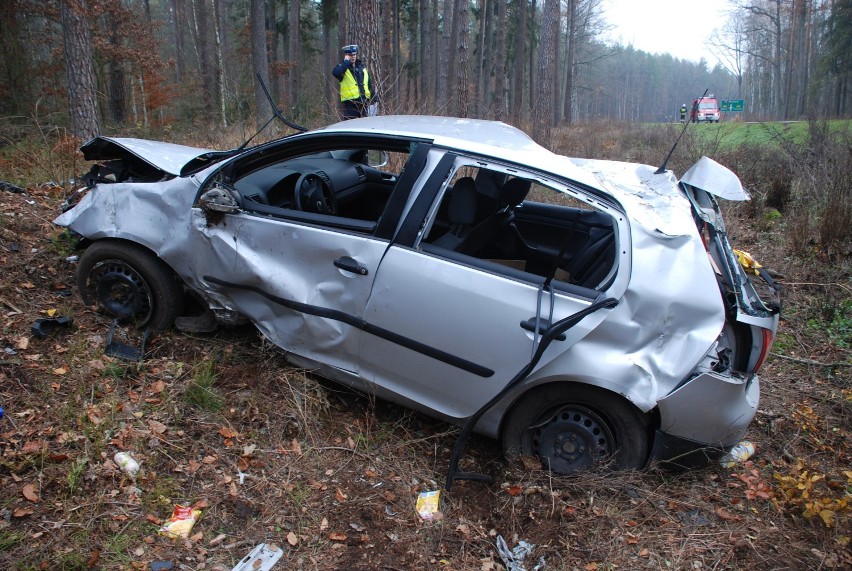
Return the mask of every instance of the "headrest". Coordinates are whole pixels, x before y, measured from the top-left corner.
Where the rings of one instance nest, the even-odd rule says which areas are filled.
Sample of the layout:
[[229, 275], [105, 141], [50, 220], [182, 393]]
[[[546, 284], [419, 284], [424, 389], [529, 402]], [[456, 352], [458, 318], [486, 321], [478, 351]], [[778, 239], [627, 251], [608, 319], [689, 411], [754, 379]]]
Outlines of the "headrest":
[[476, 190], [476, 184], [473, 178], [469, 177], [462, 177], [456, 181], [451, 190], [448, 214], [451, 223], [456, 224], [469, 225], [475, 222], [477, 197]]
[[520, 178], [512, 178], [503, 184], [499, 193], [499, 198], [501, 203], [509, 206], [514, 207], [522, 203], [530, 191], [531, 187], [531, 181]]

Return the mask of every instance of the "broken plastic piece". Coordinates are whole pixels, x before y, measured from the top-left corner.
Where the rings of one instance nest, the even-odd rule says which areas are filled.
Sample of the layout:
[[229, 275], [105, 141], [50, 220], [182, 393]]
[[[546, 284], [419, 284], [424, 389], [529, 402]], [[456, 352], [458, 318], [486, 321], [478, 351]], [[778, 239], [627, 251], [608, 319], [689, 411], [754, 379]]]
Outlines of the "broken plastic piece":
[[234, 567], [230, 571], [268, 571], [283, 555], [283, 550], [275, 545], [268, 546], [264, 543], [260, 543]]
[[436, 516], [439, 512], [440, 493], [439, 489], [438, 490], [430, 491], [421, 492], [418, 497], [416, 503], [416, 510], [421, 519], [428, 520], [437, 519]]
[[132, 361], [140, 361], [144, 358], [146, 346], [149, 336], [149, 330], [145, 329], [139, 350], [131, 346], [114, 340], [115, 330], [119, 321], [116, 318], [111, 325], [106, 340], [104, 351], [106, 355]]
[[174, 569], [174, 563], [170, 561], [152, 561], [150, 564], [150, 571], [169, 571]]
[[171, 518], [160, 528], [159, 533], [160, 534], [173, 539], [180, 538], [187, 539], [192, 528], [201, 515], [201, 510], [191, 508], [179, 505], [175, 505]]
[[33, 336], [39, 339], [44, 339], [52, 332], [58, 328], [68, 328], [72, 323], [72, 319], [68, 317], [59, 317], [55, 318], [44, 318], [38, 319], [31, 325], [31, 332]]

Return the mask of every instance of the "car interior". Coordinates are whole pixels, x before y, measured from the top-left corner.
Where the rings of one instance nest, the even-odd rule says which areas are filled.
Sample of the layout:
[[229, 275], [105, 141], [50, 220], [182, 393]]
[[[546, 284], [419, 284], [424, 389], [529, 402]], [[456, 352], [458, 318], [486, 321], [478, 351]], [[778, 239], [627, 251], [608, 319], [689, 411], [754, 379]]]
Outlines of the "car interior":
[[556, 280], [584, 288], [597, 289], [605, 286], [614, 276], [616, 256], [616, 238], [614, 222], [609, 214], [533, 180], [489, 170], [465, 167], [454, 179], [442, 198], [437, 215], [421, 247], [424, 251], [446, 255], [446, 251], [479, 259], [545, 278], [553, 273]]
[[[463, 166], [456, 171], [444, 192], [437, 210], [419, 246], [423, 251], [469, 263], [476, 259], [491, 269], [524, 277], [553, 275], [557, 281], [590, 290], [603, 288], [613, 279], [616, 263], [616, 234], [612, 216], [588, 204], [534, 180], [476, 166]], [[357, 232], [374, 233], [408, 158], [408, 153], [345, 149], [316, 153], [265, 165], [241, 177], [232, 184], [240, 195], [241, 207], [250, 212], [287, 218], [303, 218]]]

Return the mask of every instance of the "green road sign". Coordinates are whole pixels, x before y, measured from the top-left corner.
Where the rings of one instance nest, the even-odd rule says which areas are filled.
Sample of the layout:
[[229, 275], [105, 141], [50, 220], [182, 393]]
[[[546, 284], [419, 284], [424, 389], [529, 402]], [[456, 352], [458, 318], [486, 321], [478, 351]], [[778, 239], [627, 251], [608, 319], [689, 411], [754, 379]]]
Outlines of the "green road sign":
[[730, 112], [742, 112], [744, 109], [744, 99], [739, 99], [737, 100], [732, 100], [728, 101], [722, 100], [720, 103], [720, 110]]

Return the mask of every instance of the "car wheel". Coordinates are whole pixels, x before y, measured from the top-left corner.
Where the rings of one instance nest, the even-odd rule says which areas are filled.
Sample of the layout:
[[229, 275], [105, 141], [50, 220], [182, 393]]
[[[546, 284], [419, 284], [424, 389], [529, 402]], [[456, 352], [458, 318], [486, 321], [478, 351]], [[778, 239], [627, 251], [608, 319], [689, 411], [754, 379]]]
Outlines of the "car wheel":
[[554, 384], [537, 389], [522, 398], [510, 411], [502, 433], [503, 450], [507, 458], [513, 460], [525, 457], [537, 458], [544, 467], [561, 474], [570, 474], [582, 471], [604, 463], [609, 463], [616, 469], [635, 469], [645, 465], [649, 444], [647, 417], [623, 398], [596, 387], [578, 384]]
[[182, 309], [184, 294], [173, 273], [167, 265], [143, 247], [130, 243], [114, 241], [99, 241], [91, 245], [80, 257], [77, 273], [77, 285], [85, 304], [98, 306], [99, 311], [123, 321], [131, 321], [138, 327], [158, 331], [168, 329]]

